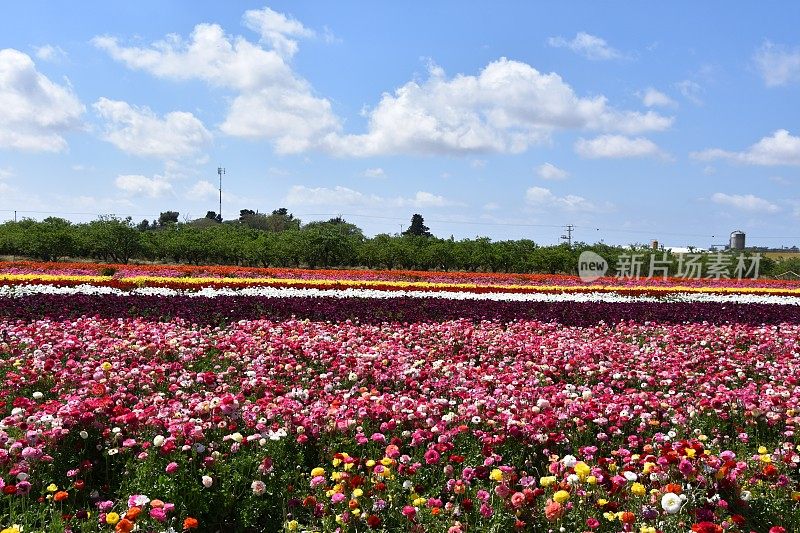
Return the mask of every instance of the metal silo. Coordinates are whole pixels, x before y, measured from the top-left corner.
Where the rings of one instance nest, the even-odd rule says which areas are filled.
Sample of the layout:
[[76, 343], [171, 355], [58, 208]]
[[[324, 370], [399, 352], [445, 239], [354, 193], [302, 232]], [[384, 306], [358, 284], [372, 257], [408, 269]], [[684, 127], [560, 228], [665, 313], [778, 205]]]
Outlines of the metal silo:
[[744, 250], [745, 246], [745, 233], [741, 231], [737, 230], [730, 233], [730, 244], [729, 246], [731, 250]]

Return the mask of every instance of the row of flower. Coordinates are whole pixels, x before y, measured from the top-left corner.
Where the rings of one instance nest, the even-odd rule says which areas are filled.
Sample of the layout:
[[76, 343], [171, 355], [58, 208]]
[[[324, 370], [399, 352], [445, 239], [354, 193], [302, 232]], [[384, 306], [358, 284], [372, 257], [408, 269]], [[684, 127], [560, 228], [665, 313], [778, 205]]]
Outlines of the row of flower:
[[[150, 277], [155, 278], [250, 278], [263, 279], [386, 282], [425, 282], [431, 284], [462, 284], [470, 286], [581, 286], [588, 285], [577, 276], [550, 274], [524, 274], [457, 272], [350, 270], [301, 269], [297, 268], [260, 268], [233, 266], [145, 265], [15, 261], [0, 263], [0, 273], [11, 274], [44, 274], [60, 276], [97, 276], [118, 279]], [[779, 289], [797, 289], [800, 285], [797, 281], [766, 279], [762, 278], [756, 279], [658, 278], [628, 278], [604, 277], [590, 283], [597, 286], [668, 287], [676, 286], [693, 287], [733, 287], [737, 288], [760, 287]]]
[[196, 290], [206, 287], [240, 289], [259, 287], [335, 290], [353, 289], [392, 292], [426, 292], [430, 293], [455, 292], [479, 294], [588, 293], [611, 293], [635, 296], [647, 295], [654, 296], [666, 296], [685, 293], [714, 294], [744, 294], [800, 297], [800, 286], [788, 287], [726, 286], [694, 286], [688, 285], [654, 286], [645, 284], [624, 286], [606, 285], [479, 285], [468, 283], [435, 283], [424, 281], [391, 281], [328, 279], [250, 278], [228, 278], [198, 277], [184, 278], [149, 276], [118, 278], [98, 276], [57, 274], [32, 274], [0, 273], [0, 286], [13, 286], [37, 284], [64, 287], [88, 285], [126, 290], [145, 287], [187, 290]]
[[565, 325], [591, 325], [601, 321], [609, 323], [632, 322], [656, 322], [673, 323], [694, 322], [760, 324], [800, 324], [800, 306], [796, 297], [741, 295], [677, 295], [669, 299], [600, 294], [486, 295], [465, 293], [445, 295], [441, 293], [420, 294], [375, 292], [298, 290], [267, 288], [236, 291], [207, 289], [187, 293], [162, 289], [144, 289], [118, 292], [108, 287], [68, 287], [22, 286], [0, 288], [0, 317], [31, 321], [46, 318], [66, 320], [87, 316], [128, 318], [143, 317], [158, 320], [181, 318], [200, 324], [220, 324], [260, 317], [283, 319], [295, 317], [331, 322], [352, 321], [367, 323], [401, 323], [463, 319], [504, 321], [515, 320], [555, 321]]
[[800, 458], [796, 428], [800, 418], [800, 324], [775, 325], [625, 322], [576, 326], [533, 320], [460, 320], [403, 324], [300, 319], [246, 320], [203, 326], [179, 319], [155, 321], [142, 318], [8, 319], [0, 319], [0, 527], [8, 531], [340, 531], [426, 531], [715, 532], [788, 532], [800, 527]]

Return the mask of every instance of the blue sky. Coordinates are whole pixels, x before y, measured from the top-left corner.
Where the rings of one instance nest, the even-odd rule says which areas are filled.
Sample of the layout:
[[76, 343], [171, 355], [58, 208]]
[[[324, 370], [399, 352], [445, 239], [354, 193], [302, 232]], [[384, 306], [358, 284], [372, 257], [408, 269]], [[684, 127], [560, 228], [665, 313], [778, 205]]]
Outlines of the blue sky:
[[194, 219], [217, 207], [217, 165], [226, 167], [222, 215], [229, 219], [245, 208], [269, 211], [284, 205], [305, 221], [342, 214], [370, 234], [397, 232], [418, 211], [437, 236], [531, 238], [543, 244], [557, 242], [563, 224], [574, 224], [578, 241], [618, 243], [658, 241], [672, 246], [722, 244], [734, 228], [746, 231], [749, 245], [800, 245], [800, 21], [799, 3], [657, 2], [438, 2], [434, 3], [153, 1], [57, 3], [33, 0], [4, 6], [0, 34], [0, 219], [55, 213], [77, 221], [108, 213], [151, 219], [168, 208]]

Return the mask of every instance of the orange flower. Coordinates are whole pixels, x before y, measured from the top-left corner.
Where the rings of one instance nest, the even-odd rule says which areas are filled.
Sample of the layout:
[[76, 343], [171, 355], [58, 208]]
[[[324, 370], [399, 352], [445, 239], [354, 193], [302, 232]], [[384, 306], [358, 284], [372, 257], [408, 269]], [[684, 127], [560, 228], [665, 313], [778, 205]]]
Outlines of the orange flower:
[[134, 506], [129, 509], [125, 515], [125, 518], [131, 521], [135, 521], [137, 517], [141, 514], [141, 508]]
[[118, 522], [114, 530], [118, 533], [130, 533], [133, 529], [134, 523], [126, 518], [124, 518]]
[[164, 507], [164, 502], [158, 499], [155, 499], [150, 502], [150, 506], [153, 508], [160, 508]]
[[54, 501], [59, 502], [66, 500], [69, 496], [67, 492], [63, 491], [60, 491], [55, 493], [54, 498], [53, 496]]
[[678, 495], [682, 493], [682, 488], [679, 484], [670, 483], [664, 487], [663, 492], [667, 493], [671, 492]]
[[183, 525], [183, 529], [186, 530], [198, 528], [199, 524], [198, 520], [192, 517], [188, 517], [184, 519]]
[[632, 524], [636, 519], [636, 517], [634, 513], [626, 511], [621, 514], [620, 520], [624, 523], [628, 524]]

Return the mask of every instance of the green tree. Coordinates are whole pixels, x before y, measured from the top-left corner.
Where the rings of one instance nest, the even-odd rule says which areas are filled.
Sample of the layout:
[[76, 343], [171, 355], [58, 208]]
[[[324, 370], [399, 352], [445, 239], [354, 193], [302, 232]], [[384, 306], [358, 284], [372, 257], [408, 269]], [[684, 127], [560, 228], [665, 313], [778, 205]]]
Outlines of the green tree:
[[411, 223], [408, 229], [403, 232], [403, 235], [412, 236], [416, 236], [431, 237], [432, 235], [430, 232], [428, 227], [424, 225], [424, 221], [423, 217], [419, 214], [414, 214], [411, 219]]

